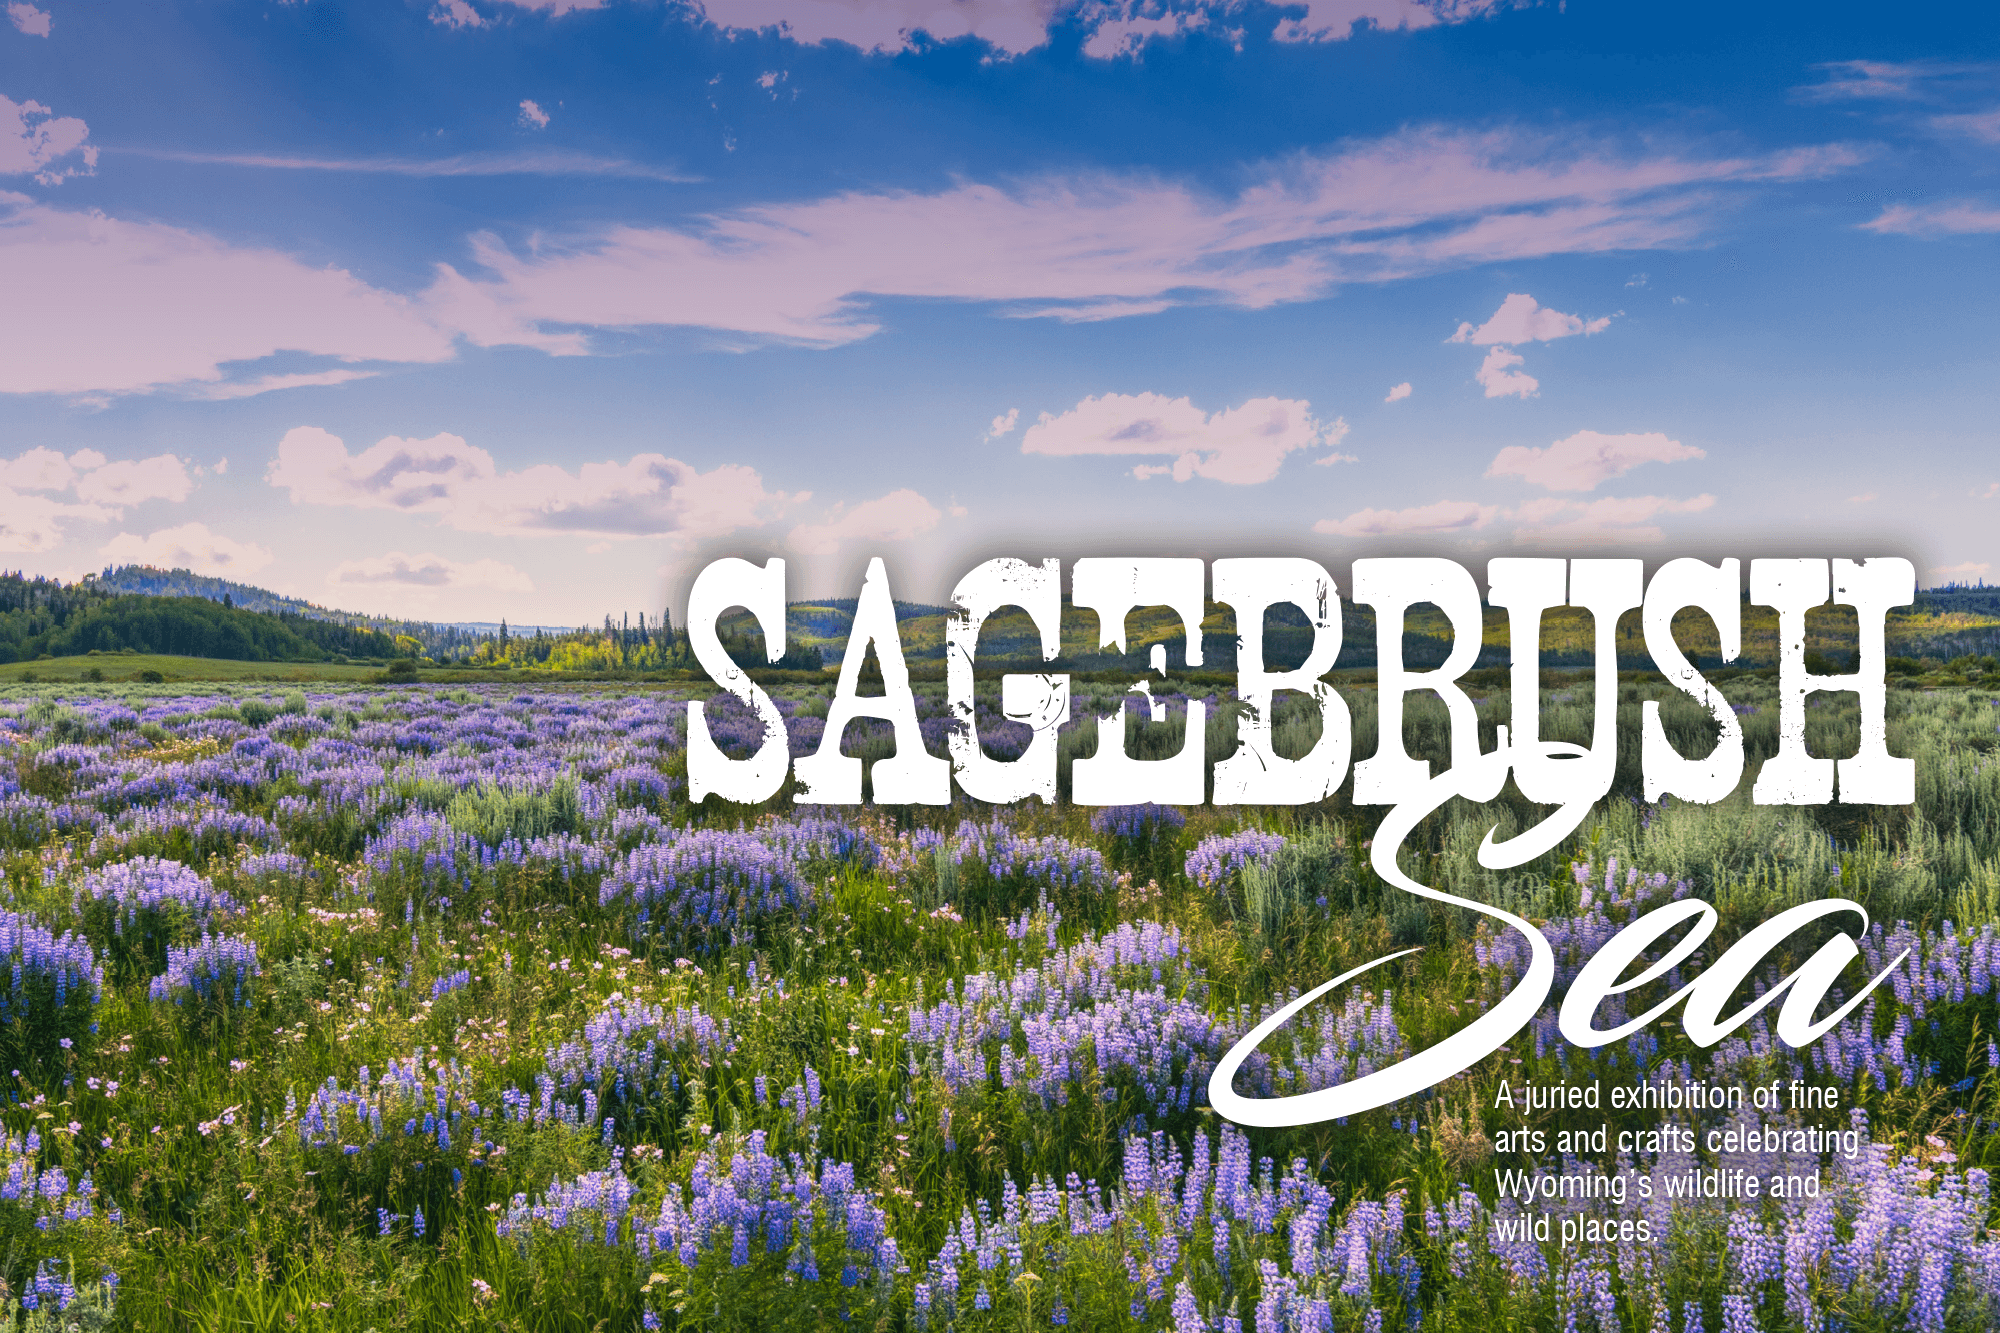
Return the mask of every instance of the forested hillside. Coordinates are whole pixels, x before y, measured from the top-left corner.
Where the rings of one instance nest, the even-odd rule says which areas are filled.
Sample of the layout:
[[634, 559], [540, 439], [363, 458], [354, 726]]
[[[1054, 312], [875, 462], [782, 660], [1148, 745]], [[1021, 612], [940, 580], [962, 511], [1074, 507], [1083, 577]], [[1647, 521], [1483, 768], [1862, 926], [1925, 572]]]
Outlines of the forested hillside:
[[340, 656], [381, 660], [405, 654], [392, 635], [287, 613], [277, 614], [246, 610], [198, 597], [118, 593], [89, 582], [72, 585], [14, 574], [0, 577], [0, 663], [119, 650], [253, 661], [315, 661]]

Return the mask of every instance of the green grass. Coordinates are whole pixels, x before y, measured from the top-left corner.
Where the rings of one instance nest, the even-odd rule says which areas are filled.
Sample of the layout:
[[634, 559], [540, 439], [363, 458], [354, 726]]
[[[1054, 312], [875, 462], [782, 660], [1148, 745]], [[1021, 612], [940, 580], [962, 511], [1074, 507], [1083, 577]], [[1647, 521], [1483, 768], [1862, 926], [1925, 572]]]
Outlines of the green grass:
[[299, 663], [243, 661], [154, 654], [117, 654], [82, 655], [0, 665], [0, 681], [17, 684], [30, 675], [45, 683], [83, 682], [91, 669], [101, 670], [105, 682], [137, 682], [142, 671], [159, 671], [168, 682], [209, 681], [369, 681], [382, 672], [380, 664]]

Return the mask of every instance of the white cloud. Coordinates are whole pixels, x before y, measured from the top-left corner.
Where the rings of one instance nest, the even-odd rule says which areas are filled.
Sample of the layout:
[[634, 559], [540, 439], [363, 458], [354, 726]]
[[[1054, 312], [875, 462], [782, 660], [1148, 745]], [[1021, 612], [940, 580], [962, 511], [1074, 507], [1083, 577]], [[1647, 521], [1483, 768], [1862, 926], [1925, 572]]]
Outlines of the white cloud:
[[1980, 76], [1992, 72], [1996, 66], [1986, 63], [1921, 60], [1902, 62], [1851, 60], [1821, 63], [1813, 68], [1824, 72], [1824, 83], [1794, 88], [1793, 93], [1805, 101], [1860, 100], [1921, 100], [1935, 92], [1938, 84], [1966, 75]]
[[[1965, 561], [1952, 565], [1933, 568], [1928, 571], [1934, 580], [1959, 583], [1982, 582], [1992, 569], [1992, 565], [1988, 562]], [[1937, 586], [1935, 581], [1929, 586]]]
[[1643, 272], [1633, 274], [1624, 285], [1628, 288], [1646, 288], [1649, 284], [1649, 275]]
[[1474, 379], [1484, 387], [1486, 397], [1518, 396], [1524, 399], [1537, 393], [1540, 384], [1534, 377], [1508, 368], [1523, 364], [1524, 358], [1505, 347], [1495, 346], [1488, 351]]
[[[121, 517], [124, 508], [157, 499], [184, 500], [194, 485], [181, 459], [169, 454], [111, 464], [98, 450], [82, 449], [66, 457], [54, 450], [36, 446], [9, 460], [0, 460], [0, 552], [41, 553], [55, 548], [65, 540], [65, 524], [111, 522]], [[25, 492], [73, 492], [76, 502]]]
[[517, 124], [524, 128], [543, 129], [549, 124], [550, 118], [537, 102], [531, 99], [523, 99], [519, 104], [519, 114], [517, 118]]
[[1127, 317], [1194, 302], [1257, 308], [1323, 296], [1343, 282], [1385, 281], [1508, 259], [1682, 245], [1704, 232], [1718, 185], [1822, 175], [1859, 160], [1848, 148], [1808, 150], [1768, 158], [1698, 161], [1667, 157], [1635, 160], [1590, 146], [1504, 131], [1470, 134], [1422, 130], [1262, 168], [1235, 199], [1212, 199], [1181, 183], [1109, 174], [1042, 178], [1010, 188], [967, 182], [935, 194], [859, 192], [709, 216], [686, 228], [622, 226], [570, 241], [545, 236], [525, 255], [488, 236], [474, 238], [480, 276], [445, 267], [424, 300], [438, 320], [481, 344], [521, 343], [582, 351], [570, 328], [685, 325], [821, 346], [853, 342], [877, 331], [864, 302], [899, 297], [999, 303], [1006, 314], [1085, 320]]
[[388, 157], [332, 158], [291, 154], [221, 153], [127, 147], [118, 148], [120, 153], [173, 162], [268, 169], [390, 175], [424, 179], [523, 175], [565, 177], [596, 177], [651, 180], [672, 183], [690, 183], [698, 179], [661, 166], [558, 149], [466, 153], [440, 158]]
[[1612, 497], [1586, 502], [1549, 497], [1531, 501], [1515, 510], [1511, 516], [1517, 525], [1513, 535], [1518, 543], [1554, 546], [1563, 544], [1656, 543], [1664, 539], [1662, 530], [1648, 521], [1660, 515], [1701, 512], [1713, 506], [1716, 497], [1706, 494], [1686, 499], [1654, 496]]
[[60, 545], [64, 539], [64, 525], [70, 522], [102, 522], [117, 518], [116, 513], [98, 506], [71, 504], [40, 495], [26, 495], [0, 490], [0, 553], [44, 553]]
[[1661, 530], [1648, 521], [1661, 515], [1700, 512], [1712, 507], [1716, 497], [1703, 495], [1687, 499], [1653, 496], [1607, 498], [1586, 502], [1556, 497], [1536, 498], [1512, 510], [1470, 501], [1443, 501], [1401, 510], [1365, 509], [1338, 520], [1326, 519], [1314, 524], [1315, 533], [1350, 538], [1393, 538], [1454, 535], [1482, 529], [1500, 520], [1514, 523], [1513, 541], [1541, 545], [1627, 543], [1653, 543], [1662, 540]]
[[1876, 492], [1867, 492], [1847, 497], [1847, 503], [1854, 504], [1862, 504], [1874, 502], [1878, 498]]
[[337, 269], [315, 267], [273, 251], [242, 248], [164, 224], [124, 221], [93, 213], [60, 211], [0, 190], [0, 289], [7, 293], [8, 317], [0, 320], [0, 392], [133, 392], [168, 383], [219, 383], [222, 365], [291, 350], [352, 360], [438, 361], [452, 355], [452, 339], [404, 298], [380, 291]]
[[434, 24], [456, 28], [474, 28], [486, 26], [487, 22], [467, 0], [441, 0], [429, 15]]
[[1272, 36], [1281, 41], [1334, 41], [1346, 39], [1363, 26], [1379, 30], [1416, 30], [1440, 24], [1464, 22], [1512, 7], [1512, 0], [1305, 0], [1306, 13], [1302, 18], [1281, 20]]
[[786, 543], [799, 554], [828, 556], [847, 543], [873, 543], [908, 540], [936, 528], [941, 512], [918, 492], [904, 487], [881, 497], [851, 506], [835, 505], [822, 522], [794, 527]]
[[1492, 317], [1476, 329], [1470, 322], [1463, 322], [1448, 341], [1485, 346], [1496, 344], [1514, 345], [1534, 341], [1547, 341], [1575, 335], [1593, 335], [1608, 328], [1611, 316], [1602, 317], [1587, 322], [1580, 317], [1540, 306], [1530, 294], [1508, 294]]
[[204, 400], [219, 401], [253, 396], [268, 392], [303, 387], [320, 387], [336, 385], [373, 377], [380, 372], [369, 370], [337, 369], [319, 372], [266, 375], [253, 380], [194, 385], [188, 390], [189, 396]]
[[1099, 20], [1081, 49], [1085, 56], [1098, 59], [1136, 57], [1141, 48], [1151, 39], [1180, 36], [1208, 27], [1210, 15], [1203, 9], [1182, 9], [1151, 16], [1135, 13], [1136, 6], [1117, 7], [1107, 6], [1103, 9], [1112, 16]]
[[489, 453], [448, 432], [421, 441], [390, 436], [357, 454], [350, 454], [342, 440], [316, 427], [298, 427], [286, 433], [265, 477], [273, 485], [290, 491], [293, 502], [437, 515], [450, 526], [466, 531], [521, 535], [584, 534], [623, 537], [669, 536], [686, 543], [767, 522], [809, 495], [766, 491], [755, 468], [727, 463], [704, 473], [677, 459], [649, 453], [626, 460], [582, 464], [574, 473], [550, 463], [502, 472]]
[[[706, 23], [727, 33], [768, 32], [802, 44], [845, 43], [872, 54], [890, 54], [969, 37], [988, 43], [1001, 57], [1016, 56], [1046, 44], [1053, 24], [1073, 25], [1084, 31], [1083, 55], [1101, 60], [1132, 54], [1150, 37], [1176, 35], [1224, 22], [1229, 36], [1240, 38], [1246, 16], [1237, 0], [1175, 0], [1169, 9], [1148, 0], [955, 0], [947, 5], [934, 0], [707, 0], [675, 8], [691, 21]], [[1302, 17], [1276, 17], [1269, 32], [1278, 41], [1337, 41], [1364, 27], [1393, 31], [1462, 22], [1510, 7], [1519, 0], [1306, 0]], [[516, 7], [556, 17], [602, 7], [608, 0], [503, 0]]]
[[1985, 143], [2000, 144], [2000, 107], [1986, 112], [1935, 116], [1930, 122], [1934, 128], [1949, 133], [1963, 135]]
[[1500, 507], [1463, 501], [1439, 501], [1427, 505], [1399, 510], [1364, 509], [1339, 520], [1321, 520], [1314, 525], [1314, 531], [1319, 534], [1353, 538], [1450, 535], [1480, 529], [1492, 522], [1501, 512]]
[[[1358, 456], [1337, 451], [1335, 451], [1311, 460], [1315, 465], [1326, 466], [1342, 463], [1359, 462]], [[1343, 420], [1340, 424], [1344, 429], [1345, 425]]]
[[1339, 443], [1349, 430], [1343, 419], [1326, 424], [1314, 418], [1309, 401], [1272, 398], [1253, 399], [1236, 408], [1205, 413], [1186, 398], [1169, 399], [1156, 393], [1109, 394], [1087, 398], [1059, 416], [1044, 412], [1023, 436], [1022, 453], [1064, 456], [1104, 454], [1171, 458], [1171, 464], [1141, 464], [1133, 470], [1139, 479], [1169, 475], [1182, 482], [1196, 476], [1238, 484], [1254, 484], [1274, 479], [1286, 456], [1294, 451]]
[[224, 379], [221, 366], [286, 350], [352, 361], [438, 362], [453, 355], [454, 338], [576, 355], [589, 351], [589, 330], [687, 326], [804, 345], [844, 345], [877, 331], [866, 303], [895, 297], [992, 303], [1004, 314], [1086, 320], [1126, 317], [1194, 302], [1252, 308], [1322, 297], [1344, 282], [1381, 282], [1498, 261], [1691, 244], [1725, 204], [1720, 187], [1827, 175], [1861, 158], [1842, 146], [1739, 159], [1639, 158], [1573, 137], [1417, 130], [1248, 170], [1251, 185], [1232, 198], [1214, 198], [1185, 183], [1127, 174], [1048, 176], [1006, 187], [966, 182], [937, 193], [860, 192], [710, 215], [680, 227], [617, 226], [582, 235], [543, 237], [519, 254], [489, 234], [471, 239], [476, 271], [439, 265], [431, 287], [413, 298], [374, 288], [348, 274], [164, 225], [52, 209], [0, 192], [0, 288], [9, 294], [9, 318], [0, 325], [0, 391], [106, 393]]
[[1405, 382], [1398, 384], [1391, 389], [1383, 401], [1387, 403], [1393, 403], [1409, 398], [1413, 391], [1411, 383]]
[[47, 38], [51, 31], [51, 14], [23, 0], [7, 4], [7, 14], [13, 25], [22, 33]]
[[1002, 437], [1012, 432], [1018, 423], [1020, 413], [1018, 408], [1013, 408], [1003, 415], [995, 415], [985, 437], [988, 441]]
[[1049, 26], [1064, 5], [1058, 0], [958, 0], [946, 5], [933, 0], [707, 0], [690, 14], [730, 32], [772, 30], [800, 44], [848, 43], [870, 53], [892, 53], [920, 46], [919, 32], [939, 42], [970, 36], [984, 40], [1004, 54], [1016, 55], [1046, 43]]
[[33, 174], [38, 182], [51, 187], [72, 176], [92, 174], [98, 158], [98, 148], [87, 143], [88, 129], [84, 121], [75, 117], [56, 117], [50, 108], [30, 99], [19, 104], [0, 94], [0, 175]]
[[1657, 432], [1609, 435], [1586, 429], [1543, 448], [1512, 446], [1501, 449], [1485, 473], [1487, 477], [1517, 476], [1550, 490], [1591, 491], [1604, 482], [1649, 462], [1669, 463], [1706, 457], [1702, 448], [1684, 445]]
[[1509, 369], [1523, 364], [1524, 358], [1511, 350], [1513, 345], [1600, 333], [1610, 325], [1610, 315], [1589, 320], [1542, 306], [1528, 293], [1509, 293], [1492, 316], [1479, 327], [1464, 321], [1447, 341], [1490, 348], [1475, 376], [1488, 398], [1515, 396], [1525, 399], [1538, 393], [1539, 381], [1527, 373]]
[[9, 490], [67, 490], [74, 480], [77, 466], [58, 451], [44, 447], [34, 447], [10, 460], [0, 460], [0, 487]]
[[603, 8], [608, 0], [504, 0], [516, 7], [546, 14], [553, 18], [559, 18], [572, 13], [589, 11]]
[[330, 586], [441, 590], [463, 588], [482, 588], [514, 592], [532, 592], [535, 588], [529, 577], [511, 565], [489, 558], [461, 563], [430, 552], [414, 555], [392, 550], [380, 556], [345, 561], [335, 567], [326, 578]]
[[109, 462], [87, 472], [75, 481], [75, 491], [80, 500], [113, 508], [121, 508], [161, 499], [178, 502], [186, 499], [194, 486], [183, 461], [173, 454], [163, 454], [143, 459]]
[[1859, 227], [1881, 234], [1897, 234], [1924, 237], [1964, 234], [1988, 234], [2000, 232], [2000, 206], [1967, 200], [1923, 205], [1893, 205], [1885, 208], [1879, 216]]
[[210, 531], [204, 524], [196, 522], [154, 532], [145, 538], [122, 532], [98, 550], [100, 559], [111, 565], [140, 564], [163, 569], [185, 568], [199, 574], [240, 579], [267, 567], [273, 559], [272, 551], [260, 545], [236, 541]]

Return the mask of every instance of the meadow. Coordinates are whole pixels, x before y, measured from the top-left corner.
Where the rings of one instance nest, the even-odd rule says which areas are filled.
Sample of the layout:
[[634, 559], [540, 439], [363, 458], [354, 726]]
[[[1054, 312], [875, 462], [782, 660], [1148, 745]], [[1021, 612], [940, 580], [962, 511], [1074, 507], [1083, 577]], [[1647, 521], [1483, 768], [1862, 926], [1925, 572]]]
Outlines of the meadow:
[[[1285, 999], [1394, 948], [1422, 947], [1303, 1013], [1242, 1068], [1238, 1091], [1270, 1096], [1332, 1086], [1434, 1043], [1513, 985], [1526, 951], [1470, 914], [1385, 889], [1366, 863], [1379, 809], [1078, 808], [1065, 775], [1119, 695], [1080, 685], [1055, 806], [929, 808], [688, 805], [684, 784], [687, 687], [0, 683], [0, 846], [9, 900], [0, 916], [0, 1254], [10, 1328], [173, 1330], [1077, 1329], [1206, 1331], [1991, 1329], [2000, 1318], [2000, 1244], [1990, 1183], [2000, 1091], [2000, 706], [1980, 688], [1892, 689], [1890, 747], [1919, 765], [1915, 807], [1754, 807], [1746, 796], [1756, 763], [1776, 750], [1775, 682], [1748, 672], [1727, 681], [1753, 761], [1737, 794], [1715, 807], [1639, 799], [1639, 711], [1658, 684], [1621, 681], [1619, 785], [1575, 837], [1533, 865], [1498, 873], [1477, 865], [1479, 839], [1537, 817], [1511, 787], [1493, 805], [1447, 807], [1413, 837], [1404, 866], [1421, 880], [1525, 914], [1555, 943], [1560, 983], [1545, 1012], [1501, 1053], [1419, 1097], [1335, 1124], [1243, 1132], [1207, 1108], [1206, 1085], [1220, 1055]], [[1569, 1047], [1554, 1030], [1560, 987], [1633, 911], [1691, 895], [1714, 905], [1723, 923], [1689, 970], [1782, 907], [1837, 893], [1873, 914], [1863, 954], [1892, 980], [1811, 1047], [1779, 1044], [1769, 1008], [1706, 1050], [1666, 1019], [1595, 1051]], [[1854, 1154], [1639, 1152], [1563, 1162], [1495, 1139], [1520, 1120], [1493, 1107], [1497, 1084], [1645, 1078], [1727, 1084], [1796, 1079], [1841, 1091], [1833, 1112], [1689, 1112], [1687, 1125], [1853, 1130]], [[1653, 1239], [1564, 1244], [1517, 1237], [1495, 1170], [1684, 1171], [1728, 1165], [1824, 1177], [1816, 1198], [1603, 1198], [1555, 1205], [1561, 1215], [1647, 1222]], [[1186, 682], [1128, 742], [1142, 758], [1183, 745], [1186, 688], [1208, 701], [1208, 757], [1234, 746], [1230, 701]], [[1859, 732], [1852, 696], [1815, 696], [1807, 731], [1815, 755], [1851, 754]], [[1541, 700], [1548, 734], [1587, 741], [1592, 687], [1556, 681]], [[820, 744], [826, 687], [778, 687], [795, 754]], [[1404, 722], [1410, 751], [1443, 760], [1449, 737], [1442, 705], [1414, 695]], [[1713, 724], [1673, 695], [1661, 715], [1684, 753], [1713, 744]], [[1301, 754], [1317, 735], [1316, 714], [1280, 708], [1278, 750]], [[1667, 996], [1680, 969], [1607, 1004], [1601, 1027]], [[1743, 985], [1748, 1002], [1819, 944], [1802, 937]], [[978, 730], [1000, 758], [1026, 741], [985, 699]], [[1373, 691], [1352, 686], [1356, 756], [1376, 748]], [[918, 686], [926, 743], [943, 754], [947, 728], [937, 686]], [[871, 760], [893, 751], [885, 728], [857, 723], [846, 749]], [[1487, 746], [1511, 705], [1496, 688], [1478, 706]], [[742, 711], [718, 708], [726, 745], [755, 742]], [[1660, 1115], [1606, 1111], [1610, 1129], [1657, 1126]]]

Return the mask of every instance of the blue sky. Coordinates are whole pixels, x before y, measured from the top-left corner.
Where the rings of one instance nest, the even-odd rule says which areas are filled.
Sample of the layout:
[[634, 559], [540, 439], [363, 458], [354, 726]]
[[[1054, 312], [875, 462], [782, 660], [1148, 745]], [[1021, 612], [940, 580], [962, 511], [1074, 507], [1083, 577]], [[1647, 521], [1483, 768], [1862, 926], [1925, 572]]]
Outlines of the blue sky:
[[899, 595], [934, 600], [983, 555], [1307, 553], [1344, 575], [1356, 555], [1643, 554], [1908, 554], [1929, 583], [2000, 575], [1995, 295], [2000, 296], [2000, 22], [1966, 10], [1897, 14], [1841, 8], [1317, 0], [1309, 4], [840, 0], [516, 0], [159, 4], [12, 0], [0, 44], [0, 565], [72, 577], [114, 562], [193, 566], [350, 609], [562, 624], [682, 602], [691, 574], [715, 555], [789, 556], [794, 596], [853, 593], [868, 555], [887, 557]]

